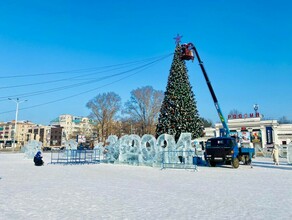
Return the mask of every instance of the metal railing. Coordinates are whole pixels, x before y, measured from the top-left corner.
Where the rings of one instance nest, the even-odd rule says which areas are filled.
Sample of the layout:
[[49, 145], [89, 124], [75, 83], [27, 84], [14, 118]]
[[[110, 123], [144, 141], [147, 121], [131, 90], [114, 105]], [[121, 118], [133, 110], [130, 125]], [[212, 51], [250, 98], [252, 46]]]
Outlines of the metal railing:
[[[259, 146], [255, 146], [256, 156], [261, 156], [270, 158], [272, 155], [272, 148], [263, 148]], [[287, 158], [287, 146], [289, 145], [281, 145], [278, 147], [279, 153], [279, 157], [283, 158]]]
[[194, 153], [196, 152], [189, 150], [185, 151], [163, 151], [162, 154], [162, 158], [161, 169], [165, 169], [169, 168], [176, 169], [192, 169], [196, 171], [198, 171], [197, 167], [199, 158], [200, 157]]
[[100, 163], [101, 161], [101, 155], [100, 150], [96, 149], [98, 150], [51, 150], [51, 163], [54, 164], [58, 163], [69, 164], [81, 164]]

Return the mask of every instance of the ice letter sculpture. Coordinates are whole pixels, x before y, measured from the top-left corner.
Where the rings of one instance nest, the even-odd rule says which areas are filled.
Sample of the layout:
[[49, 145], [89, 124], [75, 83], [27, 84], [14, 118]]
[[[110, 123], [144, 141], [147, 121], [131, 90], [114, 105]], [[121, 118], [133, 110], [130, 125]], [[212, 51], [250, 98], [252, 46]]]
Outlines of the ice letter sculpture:
[[120, 138], [119, 149], [119, 156], [118, 160], [120, 163], [124, 163], [127, 162], [127, 148], [130, 143], [129, 144], [130, 140], [129, 135], [125, 135]]
[[158, 148], [157, 150], [156, 140], [154, 136], [152, 135], [146, 134], [142, 136], [141, 141], [141, 160], [142, 164], [147, 165], [151, 165], [151, 166], [157, 162]]
[[157, 144], [159, 151], [159, 158], [157, 158], [157, 162], [160, 163], [163, 161], [166, 163], [170, 163], [172, 161], [176, 162], [177, 160], [176, 146], [175, 142], [174, 137], [168, 134], [163, 134], [159, 136], [157, 140]]
[[193, 162], [193, 158], [195, 155], [195, 148], [191, 147], [191, 133], [182, 133], [177, 143], [177, 149], [179, 153], [179, 155], [182, 161], [179, 162], [183, 162], [186, 164], [192, 164]]
[[107, 138], [106, 142], [110, 144], [106, 146], [104, 151], [105, 157], [105, 161], [108, 162], [113, 163], [118, 159], [119, 155], [119, 141], [117, 136], [115, 135], [111, 135]]
[[138, 135], [132, 134], [127, 138], [129, 138], [127, 147], [126, 148], [126, 157], [129, 164], [133, 164], [137, 165], [142, 162], [141, 153], [141, 148], [140, 143], [141, 145], [141, 139]]
[[191, 133], [182, 133], [177, 143], [172, 135], [167, 134], [163, 134], [158, 136], [157, 141], [153, 135], [146, 134], [142, 136], [142, 138], [135, 134], [127, 135], [122, 136], [119, 140], [116, 135], [110, 135], [106, 141], [107, 145], [102, 150], [102, 143], [95, 144], [95, 149], [101, 149], [104, 156], [104, 161], [112, 163], [122, 163], [133, 164], [137, 165], [140, 164], [152, 166], [158, 165], [159, 166], [162, 162], [167, 163], [192, 163], [192, 159], [195, 154], [195, 147], [192, 147], [191, 142]]
[[66, 150], [77, 150], [77, 142], [73, 139], [69, 139], [71, 140], [66, 141], [65, 146]]
[[41, 151], [42, 144], [43, 143], [35, 140], [29, 140], [27, 144], [25, 146], [24, 144], [24, 149], [25, 157], [29, 159], [30, 159], [34, 158], [35, 154], [39, 151]]

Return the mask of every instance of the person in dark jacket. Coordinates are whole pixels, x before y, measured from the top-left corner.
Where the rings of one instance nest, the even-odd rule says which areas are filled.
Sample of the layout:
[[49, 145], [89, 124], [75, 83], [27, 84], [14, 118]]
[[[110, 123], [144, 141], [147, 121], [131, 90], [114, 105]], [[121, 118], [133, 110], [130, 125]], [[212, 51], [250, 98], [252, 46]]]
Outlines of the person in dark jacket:
[[41, 153], [39, 150], [34, 157], [34, 160], [35, 166], [42, 166], [44, 163], [42, 159], [43, 158]]

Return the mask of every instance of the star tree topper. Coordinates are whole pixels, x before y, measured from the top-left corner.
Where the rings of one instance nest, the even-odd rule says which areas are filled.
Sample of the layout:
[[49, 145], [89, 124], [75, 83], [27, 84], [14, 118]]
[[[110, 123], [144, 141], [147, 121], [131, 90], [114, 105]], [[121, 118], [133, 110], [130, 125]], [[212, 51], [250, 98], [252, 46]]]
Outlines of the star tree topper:
[[172, 39], [174, 39], [176, 44], [179, 44], [181, 42], [181, 38], [184, 36], [180, 36], [178, 33], [177, 36]]

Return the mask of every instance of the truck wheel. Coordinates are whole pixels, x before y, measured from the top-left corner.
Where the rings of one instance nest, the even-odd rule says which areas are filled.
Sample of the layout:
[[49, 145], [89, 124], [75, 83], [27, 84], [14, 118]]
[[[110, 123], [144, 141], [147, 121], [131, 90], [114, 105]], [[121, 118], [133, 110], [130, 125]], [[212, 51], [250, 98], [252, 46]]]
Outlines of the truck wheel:
[[210, 162], [209, 160], [209, 163], [211, 167], [215, 167], [216, 166], [216, 162], [211, 160]]
[[234, 158], [232, 161], [232, 167], [234, 168], [238, 168], [239, 166], [239, 162], [238, 158]]

